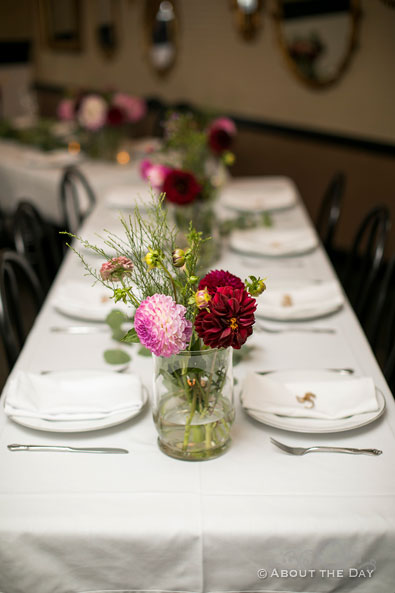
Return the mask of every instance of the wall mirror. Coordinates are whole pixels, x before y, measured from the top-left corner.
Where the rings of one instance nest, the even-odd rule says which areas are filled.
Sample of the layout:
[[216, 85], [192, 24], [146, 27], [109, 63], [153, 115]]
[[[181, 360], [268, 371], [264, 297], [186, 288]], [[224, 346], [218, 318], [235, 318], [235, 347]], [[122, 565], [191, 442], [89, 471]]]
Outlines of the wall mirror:
[[39, 10], [41, 33], [42, 40], [50, 48], [56, 50], [66, 50], [77, 51], [81, 50], [81, 0], [39, 0]]
[[236, 28], [243, 38], [248, 41], [255, 37], [261, 25], [261, 17], [260, 15], [262, 7], [262, 0], [231, 0], [231, 6], [233, 13], [234, 20]]
[[177, 54], [177, 32], [178, 24], [177, 9], [175, 0], [146, 0], [145, 11], [145, 29], [148, 60], [156, 72], [160, 74], [164, 74], [168, 72], [175, 62]]
[[358, 26], [360, 13], [359, 0], [277, 0], [274, 16], [280, 45], [285, 58], [293, 73], [302, 81], [310, 87], [324, 87], [334, 83], [341, 77], [349, 63], [357, 41]]
[[107, 58], [112, 58], [116, 52], [119, 46], [120, 16], [120, 9], [119, 0], [96, 0], [96, 18], [95, 37], [98, 46], [103, 55]]

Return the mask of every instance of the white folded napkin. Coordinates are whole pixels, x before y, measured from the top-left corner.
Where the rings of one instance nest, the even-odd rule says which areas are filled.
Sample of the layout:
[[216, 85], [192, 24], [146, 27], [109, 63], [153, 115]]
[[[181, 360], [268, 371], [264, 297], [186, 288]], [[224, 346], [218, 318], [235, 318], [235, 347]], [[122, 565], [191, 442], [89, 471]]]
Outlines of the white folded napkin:
[[149, 183], [146, 181], [142, 180], [140, 181], [136, 181], [128, 185], [113, 186], [104, 196], [104, 201], [107, 207], [120, 210], [127, 209], [131, 210], [137, 205], [142, 210], [148, 207], [151, 202], [151, 193]]
[[[299, 380], [291, 382], [280, 382], [269, 376], [262, 376], [256, 373], [249, 373], [245, 380], [242, 392], [242, 402], [244, 407], [256, 411], [290, 417], [298, 417], [324, 419], [338, 419], [378, 410], [378, 405], [374, 383], [370, 377], [345, 378], [330, 381], [304, 380]], [[314, 394], [316, 398], [309, 398], [315, 403], [311, 408], [309, 401], [301, 402], [296, 397], [304, 398], [306, 394]]]
[[112, 295], [111, 291], [100, 283], [93, 285], [85, 281], [67, 281], [60, 286], [52, 298], [52, 305], [60, 312], [68, 316], [79, 319], [94, 321], [104, 321], [109, 313], [115, 309], [123, 311], [126, 315], [130, 315], [133, 311], [131, 306], [126, 305], [121, 302], [115, 303], [111, 297]]
[[313, 249], [318, 246], [318, 239], [314, 230], [308, 227], [303, 228], [278, 230], [270, 228], [255, 228], [250, 230], [236, 231], [231, 235], [230, 242], [231, 247], [237, 251], [258, 255], [275, 257], [291, 255], [296, 255], [299, 253], [304, 253]]
[[317, 284], [309, 284], [298, 286], [291, 285], [287, 289], [285, 283], [280, 287], [270, 286], [270, 279], [267, 283], [268, 288], [258, 300], [258, 306], [257, 315], [270, 319], [281, 320], [303, 319], [312, 316], [324, 315], [341, 307], [344, 302], [344, 297], [336, 282], [324, 282]]
[[101, 371], [81, 371], [55, 372], [43, 375], [18, 371], [10, 379], [7, 383], [5, 391], [5, 413], [9, 416], [19, 416], [37, 418], [54, 421], [94, 420], [107, 417], [121, 412], [138, 411], [143, 405], [142, 389], [140, 379], [135, 375]]
[[284, 208], [291, 206], [296, 202], [297, 192], [296, 188], [292, 180], [286, 177], [247, 177], [239, 179], [234, 179], [222, 189], [220, 196], [220, 203], [227, 207], [238, 211], [251, 212], [259, 212]]

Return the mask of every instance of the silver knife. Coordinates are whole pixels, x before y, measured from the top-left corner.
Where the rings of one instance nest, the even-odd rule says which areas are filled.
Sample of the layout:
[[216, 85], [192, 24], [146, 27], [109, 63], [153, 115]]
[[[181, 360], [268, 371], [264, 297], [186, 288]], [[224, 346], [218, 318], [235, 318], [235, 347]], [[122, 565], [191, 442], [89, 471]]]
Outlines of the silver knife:
[[105, 326], [51, 326], [50, 329], [51, 332], [63, 333], [76, 334], [87, 334], [101, 332], [109, 332], [109, 328], [106, 324]]
[[73, 447], [69, 446], [49, 445], [37, 445], [15, 444], [6, 445], [10, 451], [41, 451], [64, 452], [89, 453], [116, 454], [127, 454], [130, 452], [127, 450], [122, 448], [100, 447]]

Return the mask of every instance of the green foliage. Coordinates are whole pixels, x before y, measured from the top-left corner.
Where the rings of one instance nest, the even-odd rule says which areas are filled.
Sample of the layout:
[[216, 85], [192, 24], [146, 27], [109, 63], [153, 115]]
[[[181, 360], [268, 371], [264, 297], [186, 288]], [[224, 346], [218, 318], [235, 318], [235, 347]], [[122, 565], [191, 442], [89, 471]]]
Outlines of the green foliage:
[[126, 314], [118, 310], [112, 310], [108, 315], [105, 321], [109, 326], [111, 330], [112, 334], [112, 339], [118, 341], [122, 341], [125, 334], [125, 332], [122, 327], [125, 322], [130, 321]]
[[116, 365], [123, 364], [130, 362], [131, 356], [126, 352], [120, 349], [109, 349], [104, 351], [103, 355], [105, 360], [108, 364]]
[[152, 355], [150, 351], [151, 350], [149, 350], [143, 346], [141, 346], [138, 350], [137, 354], [144, 357], [151, 357]]

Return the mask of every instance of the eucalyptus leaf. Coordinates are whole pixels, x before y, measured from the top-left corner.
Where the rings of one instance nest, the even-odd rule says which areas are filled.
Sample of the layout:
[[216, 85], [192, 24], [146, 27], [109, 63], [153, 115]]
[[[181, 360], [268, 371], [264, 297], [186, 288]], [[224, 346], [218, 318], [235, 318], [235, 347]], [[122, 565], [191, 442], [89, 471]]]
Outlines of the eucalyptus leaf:
[[130, 355], [126, 352], [120, 349], [108, 349], [103, 354], [105, 361], [109, 364], [115, 365], [124, 364], [130, 361], [131, 359]]
[[145, 357], [151, 357], [151, 351], [146, 348], [143, 346], [141, 346], [138, 350], [138, 355]]
[[139, 339], [137, 333], [134, 328], [131, 328], [127, 333], [122, 339], [122, 342], [129, 343], [139, 343]]

